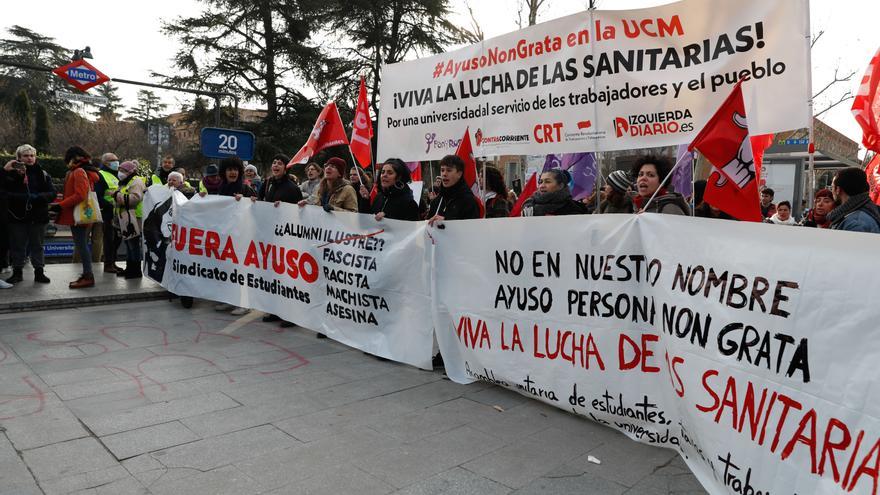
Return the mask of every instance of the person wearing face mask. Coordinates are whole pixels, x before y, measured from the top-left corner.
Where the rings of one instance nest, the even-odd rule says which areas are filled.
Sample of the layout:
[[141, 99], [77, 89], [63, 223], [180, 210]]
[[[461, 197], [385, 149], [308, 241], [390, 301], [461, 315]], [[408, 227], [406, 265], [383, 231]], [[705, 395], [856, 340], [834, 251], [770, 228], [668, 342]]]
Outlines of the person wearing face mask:
[[50, 283], [44, 272], [43, 244], [45, 231], [49, 218], [49, 203], [55, 199], [55, 190], [48, 173], [37, 163], [36, 149], [26, 144], [16, 148], [16, 159], [8, 161], [0, 174], [0, 190], [4, 191], [8, 205], [8, 224], [9, 244], [13, 273], [5, 282], [9, 284], [15, 284], [23, 281], [23, 268], [28, 251], [34, 272], [34, 281], [41, 283]]
[[[646, 155], [639, 158], [633, 165], [630, 176], [635, 178], [637, 195], [633, 199], [634, 207], [637, 213], [645, 212], [680, 215], [690, 215], [690, 209], [686, 202], [680, 194], [668, 191], [665, 187], [659, 187], [673, 167], [669, 160], [660, 156]], [[653, 200], [647, 204], [656, 191], [657, 193]]]
[[101, 209], [103, 224], [103, 249], [104, 263], [103, 272], [108, 273], [117, 273], [124, 270], [116, 265], [116, 256], [121, 240], [112, 220], [114, 216], [114, 204], [113, 194], [118, 188], [118, 180], [117, 173], [119, 165], [119, 158], [113, 153], [109, 152], [102, 155], [98, 171], [100, 179], [95, 185], [95, 190]]
[[816, 192], [814, 202], [814, 206], [804, 217], [801, 223], [802, 226], [816, 228], [830, 228], [831, 221], [826, 216], [835, 208], [835, 204], [832, 192], [828, 189], [823, 188]]
[[589, 210], [583, 203], [573, 200], [568, 185], [571, 178], [569, 172], [558, 169], [551, 169], [541, 174], [537, 191], [523, 203], [521, 216], [546, 216], [587, 214]]
[[413, 192], [409, 186], [410, 179], [410, 170], [402, 160], [395, 158], [390, 158], [381, 166], [380, 185], [371, 206], [371, 213], [375, 214], [375, 218], [378, 222], [385, 218], [400, 220], [414, 221], [419, 220], [419, 206], [413, 196]]
[[142, 277], [141, 263], [142, 259], [141, 253], [142, 213], [142, 203], [146, 188], [144, 181], [137, 173], [137, 163], [133, 161], [127, 161], [120, 164], [118, 171], [119, 187], [113, 194], [116, 218], [120, 229], [120, 234], [126, 245], [126, 267], [122, 272], [118, 272], [117, 276], [123, 276], [127, 279], [137, 279]]

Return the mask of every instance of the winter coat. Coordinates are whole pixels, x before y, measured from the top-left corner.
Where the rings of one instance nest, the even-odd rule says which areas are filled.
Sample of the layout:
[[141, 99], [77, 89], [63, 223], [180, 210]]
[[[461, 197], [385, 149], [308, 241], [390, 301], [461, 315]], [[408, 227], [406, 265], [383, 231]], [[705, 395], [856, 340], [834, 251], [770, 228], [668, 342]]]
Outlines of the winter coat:
[[321, 206], [329, 205], [333, 211], [347, 211], [356, 213], [358, 209], [357, 194], [354, 188], [349, 181], [343, 179], [338, 182], [333, 190], [329, 191], [325, 191], [319, 186], [317, 194], [309, 199], [309, 203]]
[[76, 224], [73, 217], [73, 211], [76, 206], [87, 198], [88, 194], [94, 188], [94, 184], [100, 180], [97, 172], [90, 166], [77, 166], [66, 174], [64, 186], [64, 198], [58, 203], [61, 207], [61, 211], [56, 224], [72, 226]]
[[307, 180], [300, 184], [300, 188], [304, 198], [308, 200], [312, 204], [318, 204], [317, 199], [318, 189], [321, 183], [321, 179], [315, 179], [311, 180]]
[[485, 196], [485, 200], [486, 218], [496, 218], [509, 217], [511, 206], [509, 202], [504, 198], [499, 196], [494, 192], [488, 192]]
[[831, 224], [831, 229], [859, 232], [880, 233], [880, 209], [870, 200], [868, 191], [867, 192], [851, 196], [842, 204], [830, 212], [827, 217]]
[[791, 215], [786, 221], [779, 220], [778, 213], [774, 213], [770, 218], [765, 219], [765, 222], [770, 224], [781, 225], [794, 226], [798, 224]]
[[380, 188], [377, 192], [371, 206], [371, 213], [376, 214], [384, 211], [385, 218], [400, 220], [414, 221], [419, 219], [419, 207], [413, 197], [413, 192], [406, 183], [403, 188], [398, 188], [394, 186], [388, 189]]
[[[661, 191], [653, 200], [645, 211], [647, 213], [657, 213], [690, 216], [690, 208], [681, 194], [676, 193], [672, 193]], [[641, 208], [641, 204], [648, 200], [638, 196], [634, 201], [636, 212]]]
[[358, 213], [371, 213], [371, 201], [369, 193], [365, 199], [361, 194], [360, 189], [360, 184], [352, 184], [352, 187], [355, 188], [357, 198], [358, 206]]
[[480, 207], [476, 198], [470, 188], [462, 178], [457, 183], [448, 188], [441, 186], [438, 196], [432, 200], [429, 210], [428, 219], [438, 214], [448, 220], [455, 220], [480, 218]]
[[303, 199], [303, 194], [298, 186], [287, 174], [283, 174], [280, 178], [270, 177], [263, 182], [263, 186], [259, 192], [258, 199], [270, 202], [280, 201], [286, 203], [297, 203]]
[[8, 203], [8, 222], [13, 223], [41, 224], [49, 222], [48, 205], [55, 199], [56, 193], [49, 174], [37, 164], [26, 166], [26, 175], [22, 176], [15, 170], [8, 172], [4, 171], [1, 188], [5, 191]]
[[142, 177], [135, 175], [120, 181], [119, 185], [120, 187], [115, 193], [114, 197], [115, 201], [114, 212], [119, 230], [124, 240], [132, 239], [140, 236], [142, 228], [142, 202], [147, 188]]
[[609, 213], [607, 214], [620, 213], [633, 213], [633, 205], [632, 200], [627, 196], [625, 194], [619, 202], [613, 202], [608, 200], [602, 201], [597, 212], [597, 213], [602, 214]]
[[565, 186], [561, 189], [556, 191], [546, 193], [536, 192], [523, 203], [521, 216], [548, 216], [589, 214], [587, 207], [583, 204], [572, 199], [569, 187]]

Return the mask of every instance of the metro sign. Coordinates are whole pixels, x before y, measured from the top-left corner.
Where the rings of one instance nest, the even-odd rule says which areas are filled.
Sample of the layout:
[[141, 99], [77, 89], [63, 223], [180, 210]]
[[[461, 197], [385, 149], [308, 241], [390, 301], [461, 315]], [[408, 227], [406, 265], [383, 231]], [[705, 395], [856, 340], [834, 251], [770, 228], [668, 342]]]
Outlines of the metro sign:
[[90, 88], [105, 83], [111, 79], [84, 60], [77, 60], [65, 65], [57, 68], [52, 71], [57, 75], [68, 82], [76, 88], [84, 92]]

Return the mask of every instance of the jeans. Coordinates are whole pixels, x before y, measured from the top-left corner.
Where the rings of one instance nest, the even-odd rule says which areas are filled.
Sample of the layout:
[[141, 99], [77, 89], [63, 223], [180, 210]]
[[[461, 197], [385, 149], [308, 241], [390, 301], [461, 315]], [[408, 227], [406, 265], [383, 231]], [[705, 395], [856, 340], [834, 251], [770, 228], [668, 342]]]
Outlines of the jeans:
[[140, 266], [142, 259], [141, 250], [142, 236], [137, 237], [125, 240], [126, 246], [126, 267], [133, 269]]
[[[104, 238], [104, 232], [103, 223], [95, 223], [93, 224], [85, 225], [86, 231], [86, 238], [90, 241], [91, 259], [92, 262], [96, 263], [100, 261], [103, 252]], [[74, 250], [73, 263], [79, 263], [81, 260], [81, 256], [78, 250]]]
[[83, 267], [83, 275], [92, 275], [91, 251], [89, 247], [88, 240], [89, 225], [85, 225], [81, 226], [73, 225], [71, 229], [75, 246], [77, 250], [81, 253], [81, 260]]
[[43, 247], [46, 223], [8, 223], [9, 243], [13, 268], [22, 269], [26, 258], [30, 252], [31, 265], [36, 269], [45, 267]]

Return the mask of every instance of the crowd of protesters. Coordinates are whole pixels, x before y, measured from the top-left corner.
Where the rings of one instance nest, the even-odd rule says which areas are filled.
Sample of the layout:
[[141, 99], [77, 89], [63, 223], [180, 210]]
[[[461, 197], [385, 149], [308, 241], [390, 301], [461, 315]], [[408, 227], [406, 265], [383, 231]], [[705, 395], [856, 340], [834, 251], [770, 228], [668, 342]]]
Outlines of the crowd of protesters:
[[[103, 271], [131, 279], [141, 278], [141, 257], [142, 201], [149, 185], [164, 185], [191, 198], [196, 194], [225, 196], [270, 202], [276, 207], [283, 203], [318, 206], [329, 212], [340, 211], [372, 214], [376, 220], [427, 220], [430, 225], [442, 228], [446, 220], [509, 217], [518, 198], [506, 185], [501, 171], [490, 165], [479, 168], [478, 187], [472, 188], [465, 179], [465, 163], [456, 155], [446, 155], [440, 162], [440, 174], [426, 192], [426, 203], [412, 193], [410, 168], [401, 160], [392, 157], [376, 167], [375, 186], [369, 173], [334, 156], [321, 165], [313, 162], [305, 166], [305, 178], [301, 183], [288, 172], [288, 157], [276, 154], [266, 177], [261, 177], [257, 168], [233, 156], [207, 166], [197, 188], [191, 186], [171, 156], [164, 157], [159, 167], [148, 177], [140, 176], [137, 161], [122, 161], [111, 151], [96, 159], [80, 147], [70, 147], [63, 158], [68, 170], [63, 182], [63, 196], [59, 202], [50, 176], [37, 161], [37, 149], [23, 144], [0, 170], [0, 270], [11, 266], [12, 274], [0, 282], [0, 288], [8, 288], [24, 281], [24, 265], [29, 259], [35, 283], [48, 284], [43, 251], [44, 236], [53, 211], [57, 224], [70, 226], [75, 248], [74, 262], [82, 264], [82, 274], [68, 285], [72, 290], [95, 286], [93, 263], [103, 262]], [[523, 201], [516, 214], [523, 216], [648, 213], [691, 215], [691, 207], [685, 197], [662, 186], [673, 165], [665, 156], [645, 155], [636, 161], [630, 171], [616, 170], [604, 177], [604, 186], [582, 201], [572, 198], [570, 173], [560, 169], [544, 170], [537, 182], [537, 190]], [[848, 167], [837, 172], [830, 188], [816, 191], [815, 200], [799, 222], [794, 218], [790, 201], [774, 202], [774, 190], [762, 189], [760, 207], [765, 222], [776, 225], [797, 226], [880, 233], [880, 209], [868, 199], [869, 188], [864, 170]], [[732, 220], [731, 216], [704, 201], [705, 180], [695, 183], [693, 216]], [[99, 222], [83, 224], [73, 217], [77, 206], [85, 203], [93, 191], [101, 213]], [[239, 316], [249, 310], [222, 304], [215, 308]], [[116, 254], [123, 242], [125, 247], [125, 268], [117, 266]], [[277, 316], [267, 315], [265, 321], [280, 320]]]

